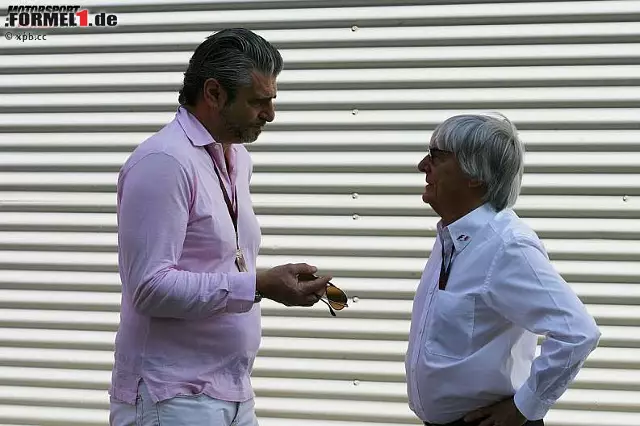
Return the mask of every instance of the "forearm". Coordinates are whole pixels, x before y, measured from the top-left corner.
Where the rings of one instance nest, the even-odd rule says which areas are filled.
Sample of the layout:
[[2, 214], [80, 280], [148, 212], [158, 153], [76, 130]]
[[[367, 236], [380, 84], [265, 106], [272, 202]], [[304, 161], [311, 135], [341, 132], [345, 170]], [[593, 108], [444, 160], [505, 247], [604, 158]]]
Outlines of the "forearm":
[[221, 312], [232, 312], [239, 313], [248, 311], [252, 308], [255, 295], [255, 273], [198, 273], [167, 268], [152, 275], [131, 290], [133, 307], [140, 313], [149, 316], [188, 319], [196, 319], [205, 318]]
[[600, 333], [592, 318], [585, 314], [581, 320], [572, 325], [575, 332], [570, 335], [559, 335], [549, 334], [542, 344], [540, 355], [533, 362], [530, 376], [516, 394], [514, 400], [519, 410], [530, 420], [535, 420], [543, 418], [550, 408], [564, 393], [577, 374], [587, 358], [597, 345]]

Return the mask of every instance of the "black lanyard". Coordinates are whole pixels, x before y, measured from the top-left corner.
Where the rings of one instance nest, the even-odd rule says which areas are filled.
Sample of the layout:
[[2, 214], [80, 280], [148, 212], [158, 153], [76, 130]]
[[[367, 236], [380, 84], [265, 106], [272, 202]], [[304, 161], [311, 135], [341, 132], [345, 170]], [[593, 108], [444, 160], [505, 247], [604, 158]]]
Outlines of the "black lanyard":
[[442, 258], [440, 271], [439, 282], [439, 289], [443, 291], [446, 287], [449, 276], [452, 264], [454, 252], [455, 250], [455, 246], [452, 241], [452, 246], [449, 260], [445, 268], [445, 257], [444, 242], [443, 238], [441, 244], [442, 252]]

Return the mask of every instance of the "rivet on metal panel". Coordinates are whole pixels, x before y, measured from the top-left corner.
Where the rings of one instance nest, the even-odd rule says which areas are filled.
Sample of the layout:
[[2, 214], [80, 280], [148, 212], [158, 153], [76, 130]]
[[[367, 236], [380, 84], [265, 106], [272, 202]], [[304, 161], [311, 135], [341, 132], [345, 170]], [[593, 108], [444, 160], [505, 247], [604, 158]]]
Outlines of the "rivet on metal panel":
[[358, 193], [352, 193], [352, 199], [358, 199], [359, 195]]
[[357, 214], [354, 214], [352, 217], [353, 220], [357, 220], [361, 217]]
[[358, 31], [359, 27], [357, 25], [353, 25], [351, 28], [352, 32]]
[[353, 385], [356, 386], [358, 386], [360, 383], [360, 381], [356, 379], [356, 380], [353, 381]]
[[622, 199], [623, 199], [624, 202], [627, 202], [629, 197], [626, 195], [624, 195]]
[[359, 301], [359, 297], [355, 296], [352, 298], [353, 302], [354, 303], [358, 303]]
[[359, 109], [353, 109], [352, 111], [352, 115], [357, 115], [359, 111], [357, 110]]

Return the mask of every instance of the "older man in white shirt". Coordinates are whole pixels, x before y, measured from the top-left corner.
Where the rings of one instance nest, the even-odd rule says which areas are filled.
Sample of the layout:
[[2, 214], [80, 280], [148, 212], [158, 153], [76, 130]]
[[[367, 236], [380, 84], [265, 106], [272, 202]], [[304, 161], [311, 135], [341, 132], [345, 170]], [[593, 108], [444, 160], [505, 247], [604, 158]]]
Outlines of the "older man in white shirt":
[[[436, 128], [432, 136], [428, 152], [418, 167], [426, 176], [426, 187], [422, 197], [440, 217], [437, 237], [414, 300], [409, 344], [405, 363], [410, 407], [426, 425], [469, 426], [542, 426], [545, 414], [566, 389], [598, 342], [600, 333], [594, 320], [576, 295], [551, 264], [545, 249], [535, 233], [511, 209], [519, 195], [523, 170], [524, 149], [514, 125], [502, 116], [461, 115], [450, 118]], [[537, 335], [545, 335], [539, 356], [535, 358]]]

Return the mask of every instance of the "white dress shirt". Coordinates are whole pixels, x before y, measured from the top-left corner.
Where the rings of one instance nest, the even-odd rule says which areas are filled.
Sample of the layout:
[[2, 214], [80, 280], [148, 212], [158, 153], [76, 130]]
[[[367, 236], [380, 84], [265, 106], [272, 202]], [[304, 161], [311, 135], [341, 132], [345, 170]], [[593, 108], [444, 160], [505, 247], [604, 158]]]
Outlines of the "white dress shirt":
[[[576, 295], [550, 263], [545, 249], [535, 233], [510, 208], [497, 213], [486, 203], [445, 228], [438, 224], [438, 236], [423, 273], [414, 301], [408, 350], [405, 363], [410, 407], [420, 419], [431, 423], [442, 424], [457, 420], [474, 410], [513, 396], [517, 407], [528, 420], [542, 419], [551, 406], [564, 392], [598, 342], [600, 333], [594, 320]], [[444, 290], [438, 288], [441, 265], [443, 239], [447, 257], [452, 243], [455, 249], [450, 275]], [[545, 336], [539, 357], [535, 358], [537, 335]]]

